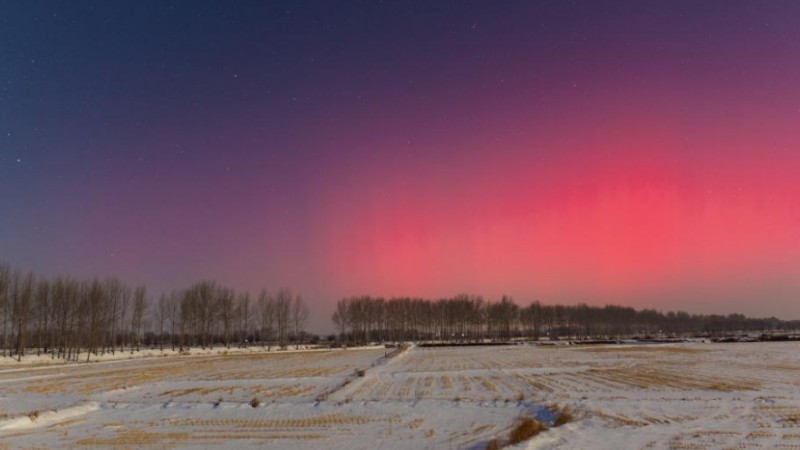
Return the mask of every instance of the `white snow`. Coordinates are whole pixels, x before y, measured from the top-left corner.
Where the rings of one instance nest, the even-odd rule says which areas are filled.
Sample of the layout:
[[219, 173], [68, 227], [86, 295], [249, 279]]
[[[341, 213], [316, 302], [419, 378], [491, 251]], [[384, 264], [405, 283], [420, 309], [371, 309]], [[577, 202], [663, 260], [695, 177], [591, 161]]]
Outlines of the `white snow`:
[[[674, 345], [620, 346], [533, 346], [412, 348], [386, 361], [384, 348], [285, 352], [233, 351], [226, 354], [192, 351], [192, 355], [110, 360], [91, 364], [42, 365], [30, 360], [21, 365], [4, 362], [0, 369], [0, 446], [21, 447], [179, 448], [257, 448], [404, 449], [449, 448], [483, 449], [490, 439], [505, 439], [518, 416], [528, 415], [552, 425], [554, 405], [572, 408], [575, 421], [546, 431], [513, 449], [644, 449], [800, 448], [800, 343], [692, 344]], [[261, 403], [254, 409], [249, 403], [255, 396]]]
[[42, 413], [37, 412], [35, 416], [24, 416], [2, 421], [0, 421], [0, 431], [4, 432], [37, 428], [50, 426], [54, 424], [62, 423], [70, 419], [88, 414], [88, 413], [100, 408], [98, 402], [89, 402], [89, 403], [60, 410], [53, 410]]

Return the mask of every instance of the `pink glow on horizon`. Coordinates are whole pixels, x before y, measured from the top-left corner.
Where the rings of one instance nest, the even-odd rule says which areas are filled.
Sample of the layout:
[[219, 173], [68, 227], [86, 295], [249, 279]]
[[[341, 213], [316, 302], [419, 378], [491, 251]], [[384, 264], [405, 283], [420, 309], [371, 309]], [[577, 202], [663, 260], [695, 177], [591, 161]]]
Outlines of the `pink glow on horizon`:
[[[330, 193], [322, 222], [324, 278], [341, 293], [356, 294], [443, 296], [465, 291], [489, 295], [516, 294], [523, 302], [537, 298], [547, 301], [612, 301], [644, 305], [661, 292], [691, 286], [731, 288], [770, 276], [786, 277], [800, 261], [800, 187], [795, 168], [800, 166], [800, 156], [770, 148], [768, 160], [755, 150], [762, 140], [737, 141], [737, 135], [713, 145], [703, 143], [701, 134], [694, 141], [712, 151], [698, 158], [675, 137], [653, 129], [627, 135], [599, 134], [584, 136], [564, 144], [563, 159], [547, 159], [512, 150], [526, 147], [524, 142], [510, 144], [514, 158], [493, 158], [488, 151], [476, 151], [445, 172], [431, 160], [412, 168], [378, 167], [357, 183]], [[582, 159], [574, 148], [591, 148], [592, 159]]]

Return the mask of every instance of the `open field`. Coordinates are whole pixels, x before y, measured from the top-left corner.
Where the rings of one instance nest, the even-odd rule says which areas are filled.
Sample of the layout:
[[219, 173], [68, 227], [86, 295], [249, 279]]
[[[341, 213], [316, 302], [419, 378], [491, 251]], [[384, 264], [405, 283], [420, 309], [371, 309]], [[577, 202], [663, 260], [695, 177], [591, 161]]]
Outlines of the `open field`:
[[531, 415], [548, 424], [554, 420], [553, 405], [573, 409], [575, 421], [544, 432], [516, 448], [610, 449], [627, 448], [659, 449], [800, 448], [800, 346], [796, 343], [751, 343], [626, 346], [548, 347], [532, 346], [411, 348], [387, 360], [384, 349], [375, 348], [323, 351], [279, 352], [158, 357], [72, 365], [24, 366], [4, 365], [0, 372], [0, 448], [329, 448], [356, 449], [483, 448], [492, 438], [505, 438], [520, 415]]

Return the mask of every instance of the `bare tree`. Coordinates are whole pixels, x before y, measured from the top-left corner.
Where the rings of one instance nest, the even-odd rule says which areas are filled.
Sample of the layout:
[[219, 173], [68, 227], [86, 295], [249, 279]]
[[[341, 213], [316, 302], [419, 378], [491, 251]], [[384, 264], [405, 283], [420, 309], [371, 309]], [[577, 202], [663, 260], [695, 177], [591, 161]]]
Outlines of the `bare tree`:
[[170, 335], [171, 348], [174, 352], [176, 343], [176, 328], [178, 325], [180, 314], [181, 299], [179, 294], [175, 291], [172, 291], [168, 299], [168, 311], [171, 329], [171, 337]]
[[30, 315], [33, 292], [34, 276], [31, 272], [22, 279], [16, 272], [13, 281], [13, 287], [12, 320], [16, 327], [16, 354], [19, 362], [21, 357], [24, 356], [26, 345], [28, 322]]
[[163, 353], [164, 347], [164, 331], [166, 322], [169, 317], [170, 307], [170, 299], [163, 294], [159, 297], [158, 306], [155, 310], [155, 321], [158, 327], [158, 334], [159, 348]]
[[240, 347], [248, 347], [251, 325], [251, 304], [249, 292], [242, 292], [237, 298], [235, 316], [238, 320], [238, 339]]
[[42, 351], [46, 354], [49, 347], [49, 327], [50, 311], [49, 296], [50, 290], [48, 280], [41, 279], [37, 285], [35, 306], [36, 316], [38, 318], [37, 331], [38, 342], [37, 349], [37, 356], [41, 355]]
[[134, 292], [134, 300], [131, 318], [131, 334], [133, 338], [133, 342], [131, 345], [131, 353], [133, 353], [133, 345], [135, 342], [136, 351], [140, 351], [141, 336], [141, 332], [144, 325], [144, 320], [147, 308], [146, 289], [144, 286], [138, 286]]
[[194, 288], [195, 304], [195, 312], [201, 330], [200, 334], [202, 347], [213, 347], [213, 341], [211, 333], [212, 326], [216, 315], [215, 310], [217, 304], [215, 300], [215, 296], [217, 292], [216, 284], [210, 281], [204, 281], [196, 284]]
[[10, 267], [4, 263], [0, 263], [0, 305], [3, 309], [2, 321], [3, 357], [7, 356], [7, 352], [8, 332], [7, 328], [8, 318], [9, 292], [10, 274]]
[[122, 330], [121, 343], [120, 341], [121, 351], [124, 351], [125, 346], [130, 343], [131, 334], [127, 328], [127, 321], [130, 309], [130, 302], [132, 295], [130, 287], [126, 285], [120, 287], [119, 305], [120, 307], [120, 314], [118, 319], [119, 325], [119, 329]]
[[102, 333], [102, 326], [104, 293], [100, 282], [96, 278], [85, 292], [85, 304], [83, 308], [87, 316], [87, 338], [88, 342], [87, 347], [87, 361], [88, 363], [91, 353], [97, 354], [98, 342]]
[[278, 345], [282, 348], [286, 349], [288, 342], [288, 338], [290, 323], [290, 314], [292, 301], [293, 297], [291, 291], [287, 288], [281, 288], [278, 292], [275, 299], [276, 311], [276, 319], [278, 331]]
[[343, 340], [349, 325], [348, 320], [348, 307], [349, 303], [347, 299], [341, 299], [336, 303], [336, 308], [332, 316], [332, 320], [337, 328], [339, 332], [339, 338]]
[[265, 290], [262, 290], [259, 296], [258, 303], [261, 315], [261, 336], [262, 342], [266, 343], [267, 349], [271, 349], [272, 336], [274, 331], [274, 326], [276, 321], [277, 309], [275, 298]]
[[108, 332], [107, 345], [111, 353], [115, 354], [118, 337], [118, 325], [120, 313], [119, 313], [123, 287], [121, 282], [114, 278], [105, 279], [104, 288], [109, 304], [107, 317], [106, 317]]
[[219, 288], [216, 297], [217, 305], [216, 309], [223, 327], [223, 343], [227, 349], [230, 347], [230, 338], [233, 324], [234, 312], [233, 303], [234, 305], [235, 294], [232, 288]]
[[303, 300], [301, 296], [297, 295], [292, 305], [291, 313], [294, 330], [296, 349], [299, 349], [299, 346], [302, 332], [309, 315], [309, 308]]

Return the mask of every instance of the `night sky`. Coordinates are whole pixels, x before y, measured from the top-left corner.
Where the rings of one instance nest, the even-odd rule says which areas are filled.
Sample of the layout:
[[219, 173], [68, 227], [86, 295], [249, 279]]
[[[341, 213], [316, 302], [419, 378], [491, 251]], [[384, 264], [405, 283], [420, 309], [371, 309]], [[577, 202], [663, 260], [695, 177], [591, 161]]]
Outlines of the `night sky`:
[[63, 273], [80, 277], [116, 275], [132, 283], [146, 283], [154, 295], [206, 277], [243, 289], [292, 287], [316, 308], [313, 324], [327, 324], [331, 305], [341, 296], [359, 294], [438, 297], [468, 292], [492, 297], [507, 293], [520, 302], [616, 304], [663, 309], [800, 317], [800, 1], [588, 1], [325, 2], [0, 1], [0, 259], [49, 276]]

